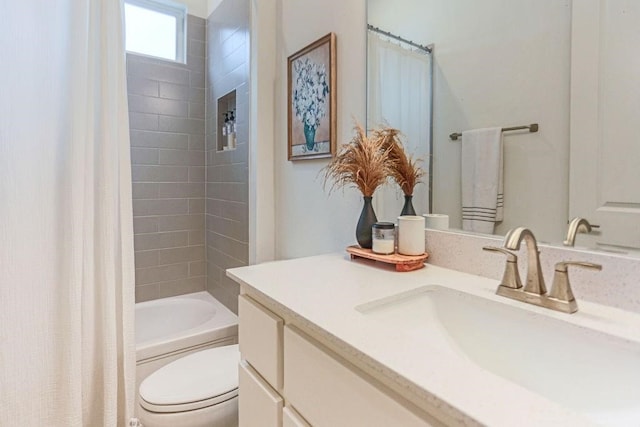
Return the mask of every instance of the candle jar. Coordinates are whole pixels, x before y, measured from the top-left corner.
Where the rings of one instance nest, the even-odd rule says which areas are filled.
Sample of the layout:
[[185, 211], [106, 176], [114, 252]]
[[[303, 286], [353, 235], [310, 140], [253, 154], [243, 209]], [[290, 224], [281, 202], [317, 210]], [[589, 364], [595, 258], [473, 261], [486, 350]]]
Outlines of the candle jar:
[[372, 227], [372, 252], [380, 254], [393, 254], [395, 251], [394, 245], [395, 237], [395, 225], [390, 222], [377, 222]]

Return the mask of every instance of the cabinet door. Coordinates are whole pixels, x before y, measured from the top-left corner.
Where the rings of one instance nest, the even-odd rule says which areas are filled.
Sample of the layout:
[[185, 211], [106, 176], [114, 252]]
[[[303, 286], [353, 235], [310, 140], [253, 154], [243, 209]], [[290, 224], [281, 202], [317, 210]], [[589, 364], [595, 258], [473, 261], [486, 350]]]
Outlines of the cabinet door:
[[286, 326], [284, 333], [285, 379], [284, 390], [287, 399], [313, 427], [352, 427], [356, 426], [379, 427], [399, 426], [406, 427], [422, 427], [440, 424], [407, 402], [403, 402], [389, 390], [378, 384], [371, 378], [349, 366], [328, 351], [318, 346], [295, 328]]
[[289, 407], [285, 407], [283, 410], [283, 427], [311, 427], [293, 408]]
[[272, 387], [279, 391], [282, 387], [282, 359], [282, 338], [283, 320], [245, 295], [240, 295], [239, 300], [239, 344], [242, 358], [248, 361]]
[[257, 373], [246, 361], [241, 361], [239, 365], [239, 427], [282, 427], [282, 422], [283, 400]]

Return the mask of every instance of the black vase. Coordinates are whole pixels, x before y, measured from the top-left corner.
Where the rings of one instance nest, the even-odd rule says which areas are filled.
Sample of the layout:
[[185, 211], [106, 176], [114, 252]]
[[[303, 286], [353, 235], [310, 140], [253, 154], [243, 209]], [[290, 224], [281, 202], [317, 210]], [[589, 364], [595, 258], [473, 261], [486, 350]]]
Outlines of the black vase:
[[372, 226], [378, 221], [372, 205], [372, 197], [363, 197], [364, 203], [363, 208], [356, 227], [356, 239], [361, 248], [372, 249]]
[[405, 195], [405, 202], [402, 210], [400, 215], [403, 216], [407, 215], [414, 216], [416, 215], [416, 213], [412, 203], [412, 195]]

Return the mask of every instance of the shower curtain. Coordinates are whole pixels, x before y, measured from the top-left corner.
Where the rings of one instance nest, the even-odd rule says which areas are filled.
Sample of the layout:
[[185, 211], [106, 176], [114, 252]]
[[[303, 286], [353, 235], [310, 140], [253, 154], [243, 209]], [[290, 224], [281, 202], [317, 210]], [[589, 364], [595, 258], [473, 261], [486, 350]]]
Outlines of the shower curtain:
[[[368, 38], [368, 128], [386, 125], [399, 129], [404, 134], [403, 143], [407, 152], [423, 160], [422, 166], [426, 171], [429, 164], [429, 153], [431, 120], [431, 55], [424, 52], [408, 49], [393, 42], [385, 40], [383, 36], [370, 32]], [[395, 221], [401, 210], [404, 201], [401, 190], [395, 185], [382, 187], [376, 194], [376, 210], [379, 220]], [[423, 183], [415, 186], [413, 203], [416, 211], [419, 214], [429, 213], [428, 182], [428, 174], [422, 178]]]
[[0, 28], [0, 161], [0, 426], [125, 426], [133, 411], [135, 375], [134, 320], [134, 277], [130, 163], [122, 17], [123, 6], [119, 0], [60, 0], [52, 1], [1, 1], [0, 8], [3, 24]]

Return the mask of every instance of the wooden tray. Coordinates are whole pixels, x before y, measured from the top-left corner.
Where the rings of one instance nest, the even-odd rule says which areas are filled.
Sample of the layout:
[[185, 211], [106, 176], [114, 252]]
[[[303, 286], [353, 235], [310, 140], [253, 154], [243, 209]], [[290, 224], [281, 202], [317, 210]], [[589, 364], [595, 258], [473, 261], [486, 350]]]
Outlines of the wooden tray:
[[347, 252], [350, 253], [351, 259], [358, 258], [363, 258], [382, 262], [395, 265], [396, 271], [401, 271], [403, 272], [416, 270], [422, 268], [426, 259], [430, 256], [427, 253], [416, 256], [402, 255], [398, 253], [386, 255], [374, 253], [371, 249], [364, 249], [356, 245], [346, 247]]

